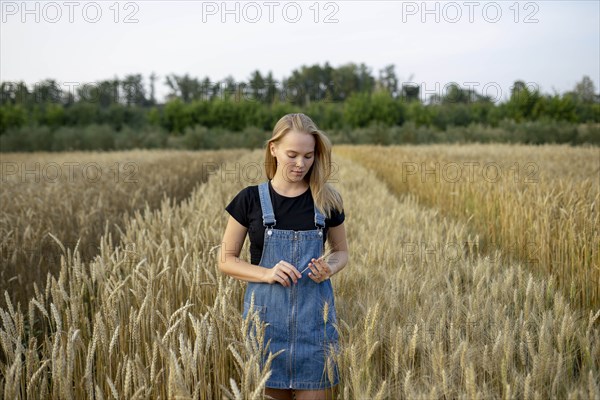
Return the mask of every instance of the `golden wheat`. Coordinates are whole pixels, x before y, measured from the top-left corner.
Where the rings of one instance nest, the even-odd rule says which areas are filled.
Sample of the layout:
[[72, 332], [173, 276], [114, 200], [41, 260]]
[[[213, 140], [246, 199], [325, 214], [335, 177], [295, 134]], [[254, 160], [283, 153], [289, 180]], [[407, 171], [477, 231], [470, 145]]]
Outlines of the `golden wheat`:
[[118, 243], [122, 222], [144, 207], [156, 208], [166, 201], [179, 201], [188, 196], [195, 186], [206, 181], [209, 175], [215, 174], [224, 160], [242, 155], [242, 150], [196, 152], [184, 151], [135, 150], [123, 152], [100, 153], [80, 152], [58, 153], [8, 153], [3, 155], [2, 190], [0, 194], [0, 292], [7, 290], [24, 304], [33, 294], [32, 283], [43, 283], [48, 272], [57, 274], [60, 263], [59, 257], [65, 250], [52, 239], [57, 238], [67, 247], [74, 248], [77, 243], [83, 259], [89, 260], [98, 253], [97, 245], [101, 235], [110, 235]]
[[[598, 398], [598, 381], [600, 377], [600, 309], [586, 312], [574, 307], [556, 287], [554, 275], [538, 276], [517, 260], [497, 257], [475, 245], [467, 249], [473, 233], [468, 219], [458, 219], [418, 204], [417, 197], [410, 193], [398, 197], [376, 174], [351, 160], [338, 157], [338, 187], [344, 197], [351, 259], [346, 269], [332, 277], [340, 337], [340, 354], [329, 353], [340, 366], [340, 397], [345, 399], [366, 398], [393, 399], [433, 398]], [[179, 204], [163, 203], [159, 209], [138, 211], [123, 224], [119, 239], [115, 244], [110, 235], [102, 237], [96, 257], [88, 262], [66, 248], [57, 276], [48, 275], [42, 291], [36, 287], [25, 305], [5, 294], [6, 308], [0, 308], [2, 356], [0, 360], [0, 392], [6, 398], [257, 398], [261, 398], [274, 355], [263, 343], [265, 328], [254, 311], [241, 319], [245, 283], [219, 274], [214, 249], [220, 242], [227, 218], [223, 208], [235, 193], [251, 182], [214, 175]], [[259, 163], [263, 152], [254, 150], [243, 157], [241, 163]], [[444, 256], [439, 252], [458, 242], [461, 251]], [[265, 366], [260, 369], [262, 355], [270, 355]], [[243, 257], [248, 257], [248, 241], [244, 242]]]
[[508, 262], [515, 260], [523, 262], [540, 276], [555, 275], [560, 286], [572, 303], [593, 308], [600, 307], [600, 237], [597, 232], [600, 221], [600, 190], [597, 183], [600, 172], [600, 160], [597, 147], [573, 147], [565, 145], [528, 146], [501, 144], [489, 145], [471, 144], [466, 145], [396, 146], [337, 146], [338, 153], [374, 170], [377, 177], [382, 180], [397, 194], [413, 193], [425, 204], [458, 218], [472, 220], [472, 229], [482, 236], [481, 249], [490, 253], [496, 248], [503, 250], [502, 255]]

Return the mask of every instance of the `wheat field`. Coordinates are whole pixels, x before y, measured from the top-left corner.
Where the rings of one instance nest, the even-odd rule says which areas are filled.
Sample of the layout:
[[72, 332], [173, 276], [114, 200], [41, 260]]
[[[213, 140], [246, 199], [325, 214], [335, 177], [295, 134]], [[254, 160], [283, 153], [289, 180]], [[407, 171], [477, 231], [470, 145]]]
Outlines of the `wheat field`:
[[414, 193], [421, 202], [457, 219], [470, 221], [474, 232], [481, 234], [475, 244], [488, 254], [499, 248], [505, 260], [520, 260], [539, 276], [556, 275], [558, 284], [572, 304], [589, 308], [600, 308], [600, 152], [597, 147], [579, 147], [547, 145], [533, 147], [510, 144], [482, 145], [474, 144], [469, 146], [453, 145], [406, 146], [338, 146], [338, 152], [375, 171], [377, 176], [396, 194]]
[[[110, 234], [116, 242], [120, 236], [120, 226], [134, 213], [147, 207], [153, 209], [159, 206], [162, 200], [169, 199], [176, 203], [187, 197], [196, 185], [205, 181], [210, 173], [225, 160], [239, 157], [243, 151], [205, 151], [200, 158], [196, 152], [184, 151], [135, 150], [104, 153], [84, 152], [54, 153], [46, 152], [34, 154], [20, 153], [3, 154], [1, 165], [2, 190], [0, 196], [0, 292], [18, 293], [17, 299], [24, 303], [34, 294], [33, 283], [42, 284], [46, 282], [48, 272], [55, 274], [60, 270], [60, 248], [52, 236], [59, 239], [65, 247], [74, 248], [79, 240], [79, 249], [82, 259], [89, 260], [98, 253], [99, 237]], [[6, 306], [2, 297], [0, 305]]]
[[[489, 235], [470, 219], [427, 204], [419, 190], [399, 192], [355, 154], [334, 150], [336, 173], [334, 184], [344, 198], [350, 261], [332, 280], [336, 301], [341, 350], [337, 360], [340, 370], [339, 399], [600, 399], [600, 309], [572, 304], [563, 292], [560, 272], [548, 269], [541, 273], [515, 257], [504, 257], [501, 248], [482, 248], [475, 239]], [[83, 261], [76, 250], [65, 249], [58, 274], [48, 276], [46, 285], [34, 285], [34, 293], [25, 304], [12, 301], [15, 293], [4, 292], [5, 307], [0, 310], [0, 391], [5, 399], [113, 399], [261, 399], [270, 364], [261, 370], [257, 361], [269, 349], [260, 347], [262, 330], [251, 336], [250, 321], [241, 318], [244, 283], [221, 274], [217, 268], [217, 253], [228, 216], [224, 207], [242, 187], [260, 182], [264, 176], [251, 180], [243, 167], [261, 165], [263, 150], [254, 150], [228, 162], [177, 205], [165, 198], [156, 209], [147, 208], [125, 219], [118, 241], [109, 234], [100, 238], [98, 254], [91, 261]], [[521, 208], [540, 207], [530, 202], [521, 202]], [[247, 240], [241, 253], [249, 260]], [[540, 211], [527, 209], [518, 215]]]

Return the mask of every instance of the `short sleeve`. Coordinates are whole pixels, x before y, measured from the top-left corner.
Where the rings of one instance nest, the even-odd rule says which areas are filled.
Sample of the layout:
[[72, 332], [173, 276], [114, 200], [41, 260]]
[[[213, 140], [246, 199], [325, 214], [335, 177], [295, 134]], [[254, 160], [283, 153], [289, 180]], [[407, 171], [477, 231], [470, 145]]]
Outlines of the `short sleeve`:
[[233, 218], [237, 220], [239, 223], [247, 228], [249, 227], [249, 196], [248, 188], [245, 188], [238, 193], [225, 208]]
[[333, 209], [331, 213], [331, 218], [327, 219], [326, 224], [329, 228], [334, 227], [341, 225], [344, 222], [345, 218], [345, 214], [344, 210], [338, 211], [337, 209]]

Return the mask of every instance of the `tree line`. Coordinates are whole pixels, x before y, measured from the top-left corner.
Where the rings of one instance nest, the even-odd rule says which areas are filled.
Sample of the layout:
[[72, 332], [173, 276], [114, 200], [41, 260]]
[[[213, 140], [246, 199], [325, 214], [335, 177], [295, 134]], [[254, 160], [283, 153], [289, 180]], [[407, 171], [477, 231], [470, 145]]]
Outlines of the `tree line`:
[[[230, 76], [214, 83], [207, 77], [200, 79], [187, 75], [168, 75], [164, 82], [169, 90], [164, 102], [156, 101], [157, 76], [153, 73], [146, 82], [140, 73], [89, 84], [61, 83], [48, 79], [29, 88], [24, 82], [0, 82], [0, 135], [14, 136], [31, 129], [46, 129], [50, 134], [62, 128], [106, 127], [116, 134], [125, 130], [141, 131], [148, 130], [159, 131], [168, 136], [182, 136], [197, 127], [235, 132], [251, 129], [269, 131], [282, 115], [289, 112], [303, 112], [313, 117], [323, 130], [354, 130], [372, 127], [401, 127], [408, 123], [416, 128], [439, 131], [475, 125], [496, 128], [503, 123], [576, 124], [596, 124], [600, 122], [600, 95], [596, 93], [594, 82], [586, 75], [572, 90], [562, 94], [543, 94], [535, 84], [518, 80], [514, 82], [507, 99], [501, 101], [495, 86], [491, 84], [492, 95], [453, 83], [435, 89], [423, 87], [411, 82], [402, 83], [396, 74], [394, 65], [389, 65], [379, 71], [377, 76], [364, 64], [351, 63], [335, 68], [326, 63], [294, 69], [290, 76], [277, 81], [269, 71], [266, 75], [255, 69], [246, 81], [237, 82]], [[427, 92], [434, 92], [426, 99]]]

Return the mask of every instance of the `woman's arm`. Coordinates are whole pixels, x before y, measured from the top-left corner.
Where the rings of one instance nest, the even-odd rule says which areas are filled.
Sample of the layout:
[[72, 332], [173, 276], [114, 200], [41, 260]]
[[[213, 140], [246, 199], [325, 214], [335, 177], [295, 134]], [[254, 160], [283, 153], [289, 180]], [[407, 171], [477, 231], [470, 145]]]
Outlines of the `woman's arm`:
[[325, 262], [325, 257], [321, 257], [318, 259], [312, 259], [308, 266], [312, 270], [308, 275], [312, 280], [318, 283], [328, 279], [336, 273], [343, 269], [346, 265], [349, 257], [344, 224], [343, 223], [338, 226], [330, 228], [328, 232], [328, 241], [332, 247], [332, 252]]
[[239, 257], [247, 232], [247, 228], [230, 216], [218, 255], [218, 266], [220, 271], [232, 277], [250, 282], [255, 282], [272, 284], [277, 282], [288, 288], [292, 283], [297, 283], [297, 279], [301, 278], [300, 272], [291, 264], [283, 260], [272, 268], [267, 268], [260, 266], [254, 265], [240, 259]]
[[343, 269], [347, 265], [349, 254], [344, 223], [337, 226], [329, 228], [328, 233], [328, 240], [333, 251], [327, 260], [327, 262], [332, 271], [331, 276]]

